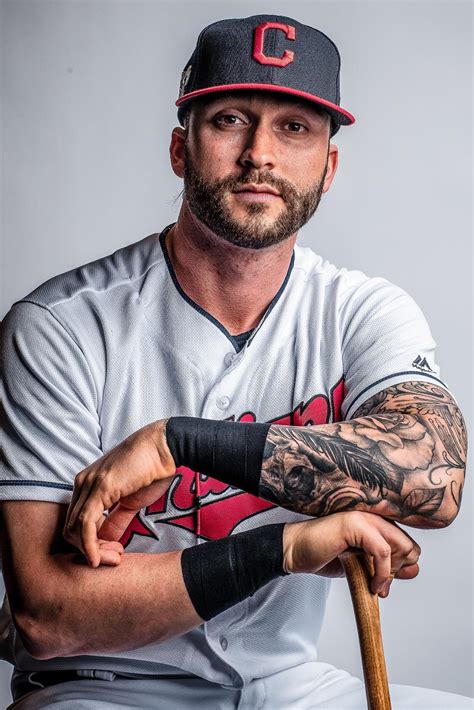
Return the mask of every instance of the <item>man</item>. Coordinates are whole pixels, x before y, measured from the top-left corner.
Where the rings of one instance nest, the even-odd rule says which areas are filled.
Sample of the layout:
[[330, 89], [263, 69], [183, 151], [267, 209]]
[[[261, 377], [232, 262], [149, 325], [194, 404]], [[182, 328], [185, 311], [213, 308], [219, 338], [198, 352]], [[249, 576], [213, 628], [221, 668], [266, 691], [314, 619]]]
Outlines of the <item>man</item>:
[[[337, 268], [295, 243], [298, 230], [309, 220], [336, 175], [338, 150], [329, 138], [354, 119], [339, 103], [339, 54], [327, 36], [288, 17], [260, 16], [215, 23], [204, 30], [182, 76], [178, 105], [181, 127], [173, 130], [170, 151], [172, 170], [184, 180], [184, 198], [177, 224], [103, 259], [52, 280], [12, 307], [4, 326], [5, 469], [2, 478], [3, 564], [15, 630], [9, 627], [7, 651], [16, 668], [13, 681], [14, 707], [341, 708], [365, 707], [362, 682], [317, 660], [316, 646], [330, 577], [341, 573], [337, 557], [350, 547], [361, 547], [374, 557], [373, 591], [386, 597], [393, 577], [412, 579], [418, 572], [419, 547], [394, 521], [418, 527], [443, 527], [455, 518], [460, 504], [465, 462], [465, 427], [455, 400], [439, 378], [431, 333], [420, 311], [406, 293], [384, 280]], [[470, 707], [468, 698], [421, 689], [392, 686], [394, 707]]]

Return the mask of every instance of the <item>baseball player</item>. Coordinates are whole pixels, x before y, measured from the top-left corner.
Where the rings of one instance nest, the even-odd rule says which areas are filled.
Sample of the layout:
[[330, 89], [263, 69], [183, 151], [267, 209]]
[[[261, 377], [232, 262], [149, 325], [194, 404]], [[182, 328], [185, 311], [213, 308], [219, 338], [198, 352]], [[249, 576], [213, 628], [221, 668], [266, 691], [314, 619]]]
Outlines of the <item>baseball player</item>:
[[[4, 460], [1, 481], [4, 571], [9, 603], [4, 603], [2, 655], [13, 663], [13, 708], [265, 708], [365, 708], [364, 683], [318, 659], [317, 646], [331, 576], [342, 574], [337, 556], [350, 547], [360, 547], [374, 557], [373, 591], [386, 597], [393, 578], [410, 579], [418, 573], [419, 546], [396, 522], [425, 528], [447, 526], [459, 512], [467, 441], [462, 415], [434, 360], [435, 344], [423, 315], [409, 294], [386, 280], [335, 266], [296, 242], [298, 230], [309, 220], [336, 173], [338, 150], [330, 138], [355, 118], [339, 105], [339, 51], [326, 35], [287, 17], [262, 15], [217, 22], [204, 29], [182, 76], [178, 102], [180, 126], [173, 130], [170, 151], [172, 169], [184, 180], [184, 200], [176, 223], [107, 257], [52, 279], [12, 306], [3, 329]], [[457, 695], [398, 685], [391, 687], [394, 708], [468, 708], [472, 701]]]

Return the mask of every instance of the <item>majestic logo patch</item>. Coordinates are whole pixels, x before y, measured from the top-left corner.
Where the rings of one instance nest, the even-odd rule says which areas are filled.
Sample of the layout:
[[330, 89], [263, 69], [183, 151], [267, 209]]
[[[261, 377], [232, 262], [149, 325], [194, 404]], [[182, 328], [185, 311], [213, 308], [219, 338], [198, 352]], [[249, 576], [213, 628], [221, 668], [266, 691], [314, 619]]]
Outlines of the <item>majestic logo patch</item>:
[[[157, 537], [153, 532], [156, 523], [180, 527], [189, 530], [204, 540], [215, 540], [229, 535], [244, 520], [277, 506], [269, 502], [185, 467], [180, 467], [168, 491], [143, 512], [136, 516], [120, 540], [125, 547], [135, 535]], [[344, 381], [342, 377], [331, 390], [330, 397], [322, 394], [317, 395], [306, 402], [302, 402], [290, 412], [269, 422], [285, 426], [306, 426], [330, 423], [341, 420], [341, 407], [345, 394]], [[238, 421], [249, 422], [256, 422], [256, 415], [249, 410], [238, 416]]]
[[286, 49], [281, 57], [266, 56], [263, 51], [264, 45], [265, 32], [269, 29], [279, 30], [284, 32], [288, 40], [295, 40], [296, 36], [296, 31], [294, 27], [277, 22], [266, 22], [256, 27], [254, 35], [253, 58], [260, 63], [266, 65], [270, 65], [282, 67], [286, 66], [294, 61], [294, 52]]
[[419, 354], [416, 359], [413, 361], [412, 366], [422, 371], [433, 372], [435, 372], [429, 365], [425, 357], [422, 358]]

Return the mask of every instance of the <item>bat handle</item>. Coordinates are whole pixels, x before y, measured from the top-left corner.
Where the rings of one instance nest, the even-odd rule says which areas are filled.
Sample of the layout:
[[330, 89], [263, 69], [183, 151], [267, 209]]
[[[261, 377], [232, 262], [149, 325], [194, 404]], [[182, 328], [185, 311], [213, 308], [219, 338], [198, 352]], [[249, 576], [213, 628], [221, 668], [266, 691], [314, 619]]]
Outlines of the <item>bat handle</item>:
[[378, 595], [371, 592], [370, 587], [370, 581], [373, 574], [373, 560], [362, 551], [344, 552], [339, 558], [344, 569], [349, 587], [357, 625], [364, 677], [368, 710], [391, 710], [390, 695], [382, 639], [378, 599]]

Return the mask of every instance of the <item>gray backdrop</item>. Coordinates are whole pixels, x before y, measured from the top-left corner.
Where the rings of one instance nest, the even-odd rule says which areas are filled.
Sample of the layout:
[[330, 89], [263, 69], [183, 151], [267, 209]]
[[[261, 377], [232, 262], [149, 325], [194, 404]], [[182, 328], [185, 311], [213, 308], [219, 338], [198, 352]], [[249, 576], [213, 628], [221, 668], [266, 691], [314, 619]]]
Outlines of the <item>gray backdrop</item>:
[[[338, 265], [386, 277], [409, 291], [423, 309], [438, 345], [438, 360], [442, 372], [471, 424], [471, 225], [471, 4], [467, 2], [372, 2], [364, 1], [298, 2], [243, 2], [37, 1], [3, 2], [3, 32], [3, 213], [1, 317], [13, 302], [50, 276], [101, 256], [159, 229], [177, 217], [181, 185], [170, 170], [167, 153], [171, 128], [176, 125], [174, 104], [180, 73], [193, 48], [199, 29], [217, 19], [266, 12], [289, 14], [328, 33], [342, 50], [342, 105], [355, 114], [358, 122], [335, 136], [340, 149], [340, 172], [312, 222], [302, 230], [299, 240]], [[390, 680], [472, 695], [472, 488], [468, 479], [462, 512], [452, 526], [442, 531], [411, 531], [422, 547], [421, 573], [415, 581], [395, 583], [389, 599], [381, 602], [385, 644]], [[335, 581], [320, 646], [320, 658], [360, 674], [357, 638], [345, 580]], [[9, 667], [1, 663], [1, 699], [6, 703]]]

